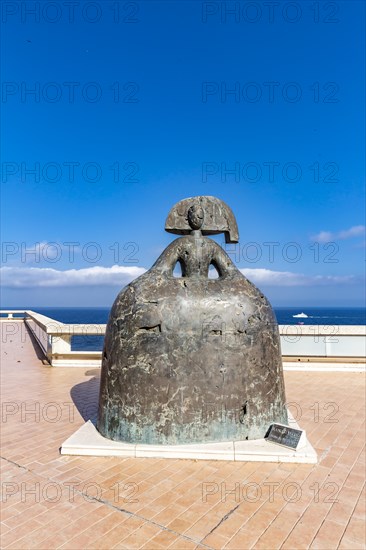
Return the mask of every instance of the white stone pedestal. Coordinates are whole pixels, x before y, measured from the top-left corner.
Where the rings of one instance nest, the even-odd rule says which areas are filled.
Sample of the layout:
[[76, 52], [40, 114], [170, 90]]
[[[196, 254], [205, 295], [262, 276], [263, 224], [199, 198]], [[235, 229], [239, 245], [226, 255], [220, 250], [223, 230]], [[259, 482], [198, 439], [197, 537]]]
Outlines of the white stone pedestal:
[[[298, 450], [290, 449], [263, 439], [244, 441], [232, 441], [212, 443], [177, 445], [155, 445], [135, 444], [113, 441], [102, 436], [90, 420], [89, 420], [64, 442], [61, 448], [61, 454], [67, 455], [132, 457], [159, 458], [241, 461], [280, 462], [299, 463], [317, 463], [317, 453], [307, 439], [305, 431], [303, 436], [304, 443]], [[301, 429], [295, 421], [289, 412], [289, 424], [292, 428]]]

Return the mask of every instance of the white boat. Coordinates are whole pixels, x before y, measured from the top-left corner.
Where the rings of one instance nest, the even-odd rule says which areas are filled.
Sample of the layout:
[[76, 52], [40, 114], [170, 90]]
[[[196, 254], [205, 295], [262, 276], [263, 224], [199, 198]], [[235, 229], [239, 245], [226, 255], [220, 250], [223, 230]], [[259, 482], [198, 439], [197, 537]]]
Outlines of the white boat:
[[294, 315], [293, 314], [293, 318], [308, 318], [308, 315], [302, 312], [303, 313], [301, 313]]

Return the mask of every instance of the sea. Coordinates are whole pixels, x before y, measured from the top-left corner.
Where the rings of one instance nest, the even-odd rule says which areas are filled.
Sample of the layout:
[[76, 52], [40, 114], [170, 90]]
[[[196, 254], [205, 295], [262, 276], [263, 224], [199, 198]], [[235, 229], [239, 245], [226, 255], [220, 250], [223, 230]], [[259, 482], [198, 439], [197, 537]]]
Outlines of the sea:
[[[356, 308], [338, 307], [315, 307], [302, 306], [298, 307], [273, 307], [279, 325], [285, 325], [300, 324], [307, 325], [366, 325], [366, 308], [360, 307]], [[81, 323], [92, 324], [104, 324], [108, 322], [110, 308], [104, 307], [34, 307], [5, 307], [1, 309], [29, 309], [61, 322], [77, 324]], [[104, 336], [72, 336], [72, 350], [79, 351], [98, 351], [103, 349]], [[306, 316], [297, 317], [302, 313]]]

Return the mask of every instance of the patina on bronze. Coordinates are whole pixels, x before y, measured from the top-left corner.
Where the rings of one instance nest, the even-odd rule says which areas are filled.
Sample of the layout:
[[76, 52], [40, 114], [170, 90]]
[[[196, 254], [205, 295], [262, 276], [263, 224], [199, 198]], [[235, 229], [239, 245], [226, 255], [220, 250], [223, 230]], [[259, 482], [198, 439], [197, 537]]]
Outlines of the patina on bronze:
[[[278, 327], [270, 304], [261, 292], [242, 275], [222, 248], [206, 235], [225, 233], [226, 242], [238, 242], [237, 224], [231, 209], [222, 201], [214, 197], [200, 196], [182, 200], [171, 209], [166, 222], [166, 231], [185, 235], [170, 244], [149, 271], [136, 279], [120, 292], [112, 308], [106, 332], [102, 363], [100, 396], [97, 428], [106, 438], [133, 443], [156, 444], [180, 444], [263, 438], [272, 423], [288, 424]], [[210, 265], [218, 271], [218, 278], [209, 278]], [[173, 272], [178, 262], [183, 275], [177, 278]]]

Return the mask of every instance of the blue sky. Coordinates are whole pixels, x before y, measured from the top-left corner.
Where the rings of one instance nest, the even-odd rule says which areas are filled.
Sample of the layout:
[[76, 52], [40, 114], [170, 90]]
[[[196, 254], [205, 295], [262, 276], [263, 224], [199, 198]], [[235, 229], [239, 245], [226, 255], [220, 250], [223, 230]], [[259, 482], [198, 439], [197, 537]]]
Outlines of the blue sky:
[[173, 237], [164, 232], [165, 217], [173, 204], [186, 197], [204, 194], [218, 196], [231, 206], [239, 223], [240, 245], [226, 248], [240, 270], [264, 291], [275, 305], [364, 305], [365, 227], [364, 37], [365, 7], [362, 1], [332, 2], [215, 2], [153, 0], [138, 2], [77, 2], [73, 11], [62, 2], [39, 2], [39, 12], [31, 13], [35, 2], [2, 2], [2, 20], [2, 304], [6, 306], [110, 306], [120, 288], [149, 267]]

